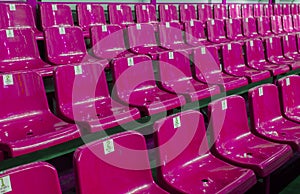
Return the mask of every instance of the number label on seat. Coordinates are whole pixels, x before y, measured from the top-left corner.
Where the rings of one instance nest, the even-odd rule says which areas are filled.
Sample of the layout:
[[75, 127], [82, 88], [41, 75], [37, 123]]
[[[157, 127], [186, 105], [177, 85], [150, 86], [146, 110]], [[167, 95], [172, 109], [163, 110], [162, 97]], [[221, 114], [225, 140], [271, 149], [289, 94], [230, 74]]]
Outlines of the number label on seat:
[[105, 155], [111, 153], [115, 151], [113, 139], [110, 139], [103, 142], [104, 153]]
[[7, 193], [12, 191], [12, 189], [10, 180], [10, 176], [4, 176], [6, 177], [1, 177], [0, 180], [0, 193], [4, 193], [2, 194]]

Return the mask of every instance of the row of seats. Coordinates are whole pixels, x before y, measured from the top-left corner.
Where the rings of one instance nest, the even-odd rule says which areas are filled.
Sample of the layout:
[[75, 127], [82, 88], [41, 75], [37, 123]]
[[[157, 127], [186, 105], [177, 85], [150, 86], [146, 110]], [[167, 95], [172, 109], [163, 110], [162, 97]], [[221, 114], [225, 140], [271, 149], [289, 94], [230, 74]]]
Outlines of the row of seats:
[[[197, 111], [186, 111], [157, 120], [154, 125], [155, 153], [157, 173], [157, 184], [152, 179], [145, 138], [140, 134], [132, 131], [124, 132], [93, 142], [78, 148], [74, 154], [74, 167], [78, 193], [139, 193], [143, 192], [152, 193], [244, 193], [256, 183], [256, 177], [266, 177], [283, 165], [293, 156], [293, 152], [299, 152], [300, 148], [299, 137], [300, 129], [299, 125], [300, 119], [299, 109], [300, 101], [297, 97], [299, 95], [300, 76], [292, 75], [278, 80], [277, 85], [269, 84], [258, 86], [249, 90], [248, 94], [251, 124], [249, 128], [245, 100], [240, 96], [235, 95], [222, 98], [212, 102], [208, 106], [208, 112], [210, 123], [207, 133], [203, 115]], [[6, 191], [15, 191], [14, 193], [55, 193], [61, 193], [55, 169], [47, 163], [37, 162], [5, 171], [0, 178], [2, 184], [0, 188]], [[206, 133], [210, 134], [211, 149], [209, 149]], [[30, 186], [34, 178], [36, 187]], [[25, 175], [31, 182], [23, 181]], [[112, 186], [117, 181], [118, 187]]]

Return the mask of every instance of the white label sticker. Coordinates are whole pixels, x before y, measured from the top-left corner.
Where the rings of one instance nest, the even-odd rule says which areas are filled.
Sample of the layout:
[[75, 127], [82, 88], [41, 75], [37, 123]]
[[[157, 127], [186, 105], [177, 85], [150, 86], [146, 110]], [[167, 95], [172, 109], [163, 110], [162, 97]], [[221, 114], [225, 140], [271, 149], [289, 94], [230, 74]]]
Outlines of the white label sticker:
[[134, 61], [132, 57], [128, 58], [127, 57], [127, 62], [128, 66], [133, 66], [134, 65]]
[[203, 10], [205, 7], [206, 6], [202, 4], [201, 8], [202, 7]]
[[15, 84], [14, 83], [13, 79], [13, 75], [11, 74], [7, 74], [3, 75], [3, 82], [4, 86], [11, 85]]
[[141, 30], [141, 24], [136, 24], [136, 28], [137, 30]]
[[107, 26], [106, 25], [102, 25], [102, 32], [107, 32]]
[[233, 20], [231, 19], [229, 19], [229, 23], [232, 24], [233, 22]]
[[231, 7], [234, 8], [234, 4], [232, 4]]
[[220, 5], [218, 3], [217, 8], [220, 8]]
[[168, 10], [168, 5], [166, 5], [164, 6], [165, 10]]
[[231, 48], [231, 44], [228, 44], [227, 46], [228, 50], [229, 50], [233, 49]]
[[170, 23], [168, 22], [166, 22], [166, 28], [170, 28]]
[[211, 20], [211, 24], [214, 25], [215, 25], [215, 21], [213, 20]]
[[260, 19], [261, 23], [263, 20], [263, 18], [261, 16]]
[[173, 52], [169, 52], [169, 59], [174, 59], [174, 53]]
[[284, 5], [284, 8], [286, 8], [286, 5]]
[[15, 11], [16, 9], [16, 5], [14, 4], [9, 4], [9, 7], [10, 11]]
[[286, 78], [286, 85], [289, 86], [290, 84], [290, 78]]
[[256, 3], [255, 7], [258, 8], [258, 5]]
[[253, 47], [253, 41], [251, 39], [250, 44], [250, 46]]
[[190, 20], [190, 26], [192, 26], [193, 28], [194, 24], [194, 20]]
[[186, 3], [184, 6], [184, 9], [188, 9], [188, 5]]
[[261, 87], [258, 88], [259, 92], [259, 96], [262, 96], [263, 94], [263, 88]]
[[274, 20], [277, 18], [274, 16], [271, 18]]
[[119, 12], [121, 9], [121, 5], [117, 5], [116, 8]]
[[227, 100], [222, 100], [224, 101], [221, 101], [222, 106], [222, 110], [226, 110], [227, 108]]
[[87, 5], [87, 10], [90, 11], [92, 10], [92, 8], [90, 4]]
[[272, 43], [272, 38], [269, 38], [269, 42]]
[[174, 129], [175, 129], [181, 126], [181, 123], [180, 116], [176, 116], [178, 117], [173, 117], [173, 125]]
[[12, 29], [8, 29], [7, 31], [6, 29], [6, 34], [7, 38], [13, 38], [14, 36], [14, 31]]
[[248, 18], [245, 19], [246, 23], [248, 23]]
[[82, 66], [80, 65], [76, 66], [74, 66], [74, 69], [75, 75], [81, 75], [82, 73]]
[[52, 9], [53, 11], [57, 11], [57, 5], [56, 4], [52, 4]]
[[206, 54], [206, 49], [207, 48], [203, 47], [201, 49], [201, 54]]
[[222, 72], [222, 65], [221, 63], [219, 67], [220, 69]]
[[65, 34], [66, 34], [65, 29], [64, 27], [59, 27], [59, 34], [62, 34], [60, 35]]
[[105, 155], [111, 153], [115, 151], [113, 139], [110, 139], [103, 142], [104, 153]]
[[285, 36], [285, 40], [288, 41], [288, 36]]
[[142, 5], [142, 10], [146, 11], [144, 10], [146, 10], [146, 5]]
[[6, 177], [1, 177], [0, 180], [0, 193], [2, 194], [7, 193], [12, 191], [11, 183], [10, 180], [10, 176], [4, 176]]

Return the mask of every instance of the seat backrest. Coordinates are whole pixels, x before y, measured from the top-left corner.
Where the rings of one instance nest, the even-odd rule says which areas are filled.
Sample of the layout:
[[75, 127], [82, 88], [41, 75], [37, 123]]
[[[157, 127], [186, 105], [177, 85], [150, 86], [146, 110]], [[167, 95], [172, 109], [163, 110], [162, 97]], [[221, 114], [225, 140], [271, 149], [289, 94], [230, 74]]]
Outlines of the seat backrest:
[[228, 7], [229, 17], [233, 19], [237, 18], [241, 18], [241, 5], [239, 4], [232, 4], [228, 5]]
[[280, 15], [278, 16], [282, 15], [282, 9], [281, 4], [274, 4], [273, 7], [273, 15]]
[[236, 138], [246, 133], [249, 133], [250, 131], [248, 124], [248, 119], [246, 109], [245, 100], [240, 96], [235, 95], [224, 98], [211, 102], [208, 106], [208, 112], [213, 132], [213, 134], [211, 138], [211, 142], [215, 142], [216, 147], [219, 143], [224, 143]]
[[74, 26], [74, 22], [73, 21], [71, 8], [67, 5], [63, 4], [41, 3], [39, 8], [40, 10], [41, 23], [42, 27], [44, 30], [49, 27], [56, 26], [62, 26], [60, 25], [67, 26]]
[[277, 16], [271, 16], [271, 31], [275, 34], [279, 34], [283, 32], [283, 29], [282, 20], [281, 16], [275, 15]]
[[266, 46], [267, 56], [269, 58], [275, 56], [282, 56], [283, 54], [282, 49], [281, 38], [279, 37], [271, 37], [264, 40]]
[[293, 24], [292, 16], [290, 15], [283, 15], [282, 17], [283, 31], [289, 33], [289, 32], [293, 32], [294, 31]]
[[257, 27], [256, 20], [253, 18], [244, 18], [242, 21], [243, 31], [243, 35], [249, 38], [253, 37], [254, 36], [258, 35], [257, 31]]
[[183, 40], [182, 32], [180, 28], [180, 23], [176, 22], [168, 22], [164, 24], [162, 23], [159, 24], [159, 35], [160, 45], [167, 48], [172, 49], [172, 45], [185, 43], [184, 42], [184, 38]]
[[228, 18], [227, 9], [227, 8], [225, 4], [215, 4], [213, 5], [214, 15], [214, 19], [220, 19], [220, 20]]
[[[115, 57], [119, 54], [127, 50], [125, 46], [123, 31], [123, 30], [119, 25], [113, 24], [109, 24], [107, 25], [97, 26], [93, 26], [90, 31], [91, 33], [91, 39], [93, 54], [98, 57], [101, 58], [106, 58], [110, 59]], [[113, 49], [116, 53], [110, 54]]]
[[131, 48], [134, 47], [153, 46], [157, 46], [157, 45], [154, 28], [153, 29], [153, 25], [145, 23], [140, 23], [142, 24], [137, 24], [133, 26], [128, 27], [128, 37], [129, 45]]
[[273, 15], [273, 8], [272, 4], [264, 4], [264, 16], [265, 16], [269, 17]]
[[253, 16], [255, 17], [259, 17], [264, 16], [264, 9], [263, 4], [255, 4], [253, 8]]
[[297, 47], [297, 43], [296, 36], [293, 34], [288, 34], [284, 36], [283, 35], [282, 40], [283, 51], [286, 55], [286, 53], [296, 53], [298, 52]]
[[105, 16], [104, 9], [101, 4], [77, 4], [76, 8], [77, 12], [78, 22], [79, 26], [85, 31], [88, 31], [91, 26], [98, 25], [106, 24], [106, 20]]
[[271, 34], [271, 29], [270, 18], [268, 17], [261, 17], [257, 18], [257, 26], [258, 34], [262, 36], [267, 36]]
[[[153, 182], [147, 151], [147, 149], [144, 137], [136, 132], [130, 131], [126, 132], [120, 133], [93, 142], [80, 147], [75, 151], [74, 158], [74, 162], [77, 186], [77, 192], [83, 194], [110, 193], [134, 193], [136, 189]], [[112, 180], [117, 182], [119, 186], [113, 186]], [[92, 179], [89, 177], [93, 176]]]
[[298, 15], [293, 15], [293, 26], [295, 30], [296, 31], [300, 31], [300, 15], [296, 14]]
[[206, 33], [205, 35], [205, 30], [202, 22], [196, 20], [192, 20], [192, 21], [184, 23], [185, 33], [186, 42], [191, 45], [199, 45], [199, 42], [205, 40], [207, 40]]
[[109, 14], [110, 24], [119, 24], [119, 25], [128, 23], [132, 23], [134, 22], [131, 8], [129, 5], [125, 4], [109, 4], [108, 6], [108, 10]]
[[280, 103], [279, 101], [278, 90], [276, 86], [272, 84], [263, 84], [265, 85], [258, 86], [249, 90], [248, 93], [249, 104], [250, 110], [251, 120], [252, 126], [256, 128], [261, 126], [264, 123], [268, 121], [274, 120], [277, 118], [281, 117]]
[[198, 7], [198, 20], [199, 20], [203, 23], [204, 23], [209, 19], [211, 18], [212, 20], [213, 16], [213, 8], [211, 4], [200, 4], [196, 7]]
[[291, 14], [294, 15], [299, 13], [298, 8], [298, 4], [291, 4], [290, 6], [291, 10]]
[[185, 22], [192, 20], [197, 20], [196, 9], [194, 5], [192, 4], [180, 4], [179, 7], [180, 16], [180, 20], [182, 23]]
[[160, 21], [163, 22], [179, 21], [177, 10], [176, 6], [171, 4], [160, 4], [159, 7], [159, 11]]
[[45, 162], [36, 162], [27, 164], [16, 167], [3, 171], [0, 176], [0, 182], [2, 183], [3, 193], [24, 193], [37, 194], [41, 193], [46, 194], [62, 194], [61, 190], [57, 172], [55, 168], [51, 165]]
[[47, 28], [44, 32], [45, 36], [46, 49], [47, 53], [47, 58], [51, 63], [59, 65], [61, 64], [80, 63], [87, 54], [87, 52], [82, 31], [80, 27], [70, 26], [61, 26], [59, 27], [51, 27]]
[[225, 20], [226, 26], [226, 30], [227, 38], [232, 40], [236, 40], [237, 39], [241, 36], [242, 36], [242, 26], [241, 19], [227, 19]]
[[242, 45], [239, 43], [230, 43], [228, 44], [223, 46], [222, 49], [222, 55], [224, 68], [227, 69], [234, 68], [238, 66], [240, 67], [245, 65], [245, 61], [244, 59]]
[[263, 42], [259, 39], [258, 38], [256, 39], [250, 40], [245, 43], [246, 52], [247, 60], [248, 63], [257, 62], [265, 60], [264, 49]]
[[209, 152], [208, 144], [206, 138], [206, 129], [205, 129], [203, 116], [200, 112], [191, 110], [187, 111], [161, 119], [154, 124], [155, 135], [155, 139], [158, 149], [159, 154], [158, 155], [160, 167], [159, 166], [160, 173], [158, 173], [158, 176], [162, 176], [171, 172], [177, 168], [182, 166], [191, 162], [200, 156]]
[[282, 7], [282, 15], [290, 15], [291, 13], [291, 8], [290, 4], [283, 4]]
[[242, 4], [241, 11], [242, 9], [242, 17], [244, 18], [253, 17], [253, 4]]
[[138, 4], [134, 6], [136, 7], [135, 8], [136, 18], [137, 23], [146, 23], [157, 22], [156, 11], [156, 9], [154, 5], [150, 4]]
[[220, 42], [219, 39], [221, 38], [225, 38], [224, 22], [223, 20], [213, 19], [207, 21], [207, 29], [208, 39], [213, 42]]

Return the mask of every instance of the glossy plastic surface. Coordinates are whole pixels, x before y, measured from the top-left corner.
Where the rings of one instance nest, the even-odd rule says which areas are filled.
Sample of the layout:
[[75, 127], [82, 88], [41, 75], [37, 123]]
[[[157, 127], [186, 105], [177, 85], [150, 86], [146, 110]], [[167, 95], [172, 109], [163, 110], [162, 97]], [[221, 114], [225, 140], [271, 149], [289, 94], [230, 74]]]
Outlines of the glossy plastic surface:
[[233, 19], [240, 18], [241, 18], [241, 6], [243, 5], [239, 4], [232, 4], [228, 5], [228, 7], [229, 17]]
[[253, 8], [253, 16], [255, 17], [259, 17], [264, 16], [264, 7], [263, 6], [265, 5], [258, 3], [260, 4], [255, 4]]
[[291, 33], [295, 32], [293, 24], [293, 19], [291, 15], [284, 15], [283, 17], [282, 15], [283, 30], [285, 33]]
[[137, 23], [147, 23], [156, 24], [158, 23], [156, 15], [156, 9], [154, 5], [150, 4], [137, 4], [136, 6], [135, 4], [136, 19]]
[[253, 4], [243, 4], [241, 8], [242, 13], [242, 17], [245, 18], [253, 17], [253, 6], [254, 8]]
[[263, 5], [264, 11], [264, 16], [265, 16], [269, 17], [273, 15], [273, 5], [271, 4], [265, 4]]
[[282, 5], [280, 4], [274, 4], [273, 7], [273, 15], [278, 16], [282, 15], [283, 14], [282, 11]]
[[268, 17], [258, 17], [257, 19], [256, 17], [257, 25], [257, 30], [259, 35], [264, 37], [269, 36], [273, 35], [272, 34], [271, 29], [270, 18]]
[[279, 35], [285, 32], [283, 30], [282, 20], [281, 16], [277, 16], [279, 15], [275, 16], [271, 16], [270, 18], [271, 22], [271, 29], [272, 33], [276, 35]]
[[242, 23], [243, 35], [249, 39], [254, 38], [260, 37], [259, 36], [257, 30], [257, 26], [255, 18], [244, 18], [242, 21]]
[[158, 6], [159, 10], [160, 21], [163, 22], [178, 22], [179, 20], [179, 19], [176, 6], [171, 4], [161, 4]]
[[192, 4], [180, 4], [179, 7], [180, 22], [184, 23], [185, 22], [189, 22], [191, 20], [197, 20], [196, 7]]
[[218, 19], [220, 20], [227, 19], [228, 17], [227, 9], [226, 6], [228, 5], [222, 4], [215, 4], [213, 5], [214, 15], [214, 19]]
[[215, 19], [213, 20], [208, 20], [207, 23], [207, 28], [208, 40], [214, 43], [225, 43], [230, 41], [226, 38], [226, 36], [224, 22], [223, 20]]
[[291, 4], [285, 4], [281, 5], [282, 10], [282, 14], [280, 15], [290, 15], [291, 13]]
[[226, 35], [228, 39], [234, 41], [239, 41], [247, 39], [243, 36], [242, 31], [242, 26], [241, 19], [227, 19], [225, 20], [226, 30]]
[[300, 54], [298, 52], [297, 46], [297, 42], [296, 35], [290, 34], [291, 35], [286, 35], [282, 37], [282, 43], [284, 56], [289, 59], [297, 61], [300, 61]]
[[110, 24], [117, 24], [124, 28], [133, 24], [134, 24], [131, 7], [129, 5], [125, 4], [109, 4], [108, 6], [108, 10], [109, 14]]
[[200, 4], [197, 6], [198, 10], [198, 20], [205, 24], [208, 19], [212, 19], [213, 17], [213, 8], [211, 4]]
[[298, 4], [291, 4], [290, 7], [292, 16], [293, 15], [300, 13], [299, 12], [298, 8]]

